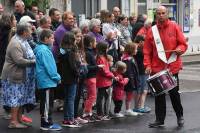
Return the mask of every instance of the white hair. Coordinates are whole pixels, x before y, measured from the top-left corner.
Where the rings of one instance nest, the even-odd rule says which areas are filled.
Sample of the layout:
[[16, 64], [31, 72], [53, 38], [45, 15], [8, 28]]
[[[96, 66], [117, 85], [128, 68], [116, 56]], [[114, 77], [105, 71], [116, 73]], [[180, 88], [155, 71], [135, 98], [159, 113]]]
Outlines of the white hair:
[[144, 22], [144, 26], [148, 26], [148, 25], [152, 24], [152, 20], [148, 19]]
[[80, 26], [79, 26], [82, 31], [84, 27], [89, 27], [90, 20], [88, 19], [86, 19], [80, 22]]
[[23, 1], [22, 0], [18, 0], [14, 3], [19, 3], [24, 6], [25, 5]]
[[90, 24], [89, 26], [90, 32], [94, 27], [95, 26], [102, 24], [100, 23], [102, 22], [98, 19], [94, 18], [90, 20]]

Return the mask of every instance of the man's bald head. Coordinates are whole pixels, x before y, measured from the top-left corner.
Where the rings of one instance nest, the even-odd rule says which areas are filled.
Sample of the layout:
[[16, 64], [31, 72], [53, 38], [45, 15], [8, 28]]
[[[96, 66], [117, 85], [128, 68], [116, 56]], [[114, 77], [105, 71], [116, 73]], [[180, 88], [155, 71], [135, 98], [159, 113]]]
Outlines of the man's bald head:
[[118, 17], [120, 15], [120, 11], [119, 7], [115, 7], [117, 6], [113, 7], [112, 13], [113, 13], [115, 17]]
[[168, 9], [164, 6], [159, 6], [156, 10], [156, 17], [158, 21], [162, 23], [163, 22], [168, 19]]
[[21, 0], [17, 0], [15, 3], [15, 12], [23, 14], [22, 13], [24, 12], [25, 8], [24, 2]]

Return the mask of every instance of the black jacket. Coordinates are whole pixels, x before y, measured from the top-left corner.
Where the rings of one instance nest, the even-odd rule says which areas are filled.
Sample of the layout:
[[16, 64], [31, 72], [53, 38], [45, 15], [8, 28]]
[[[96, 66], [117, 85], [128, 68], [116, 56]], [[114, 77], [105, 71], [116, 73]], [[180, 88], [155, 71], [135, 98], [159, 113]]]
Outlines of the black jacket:
[[129, 82], [128, 83], [125, 87], [125, 91], [130, 91], [137, 90], [137, 89], [139, 86], [139, 73], [137, 64], [134, 59], [135, 58], [128, 58], [130, 59], [122, 60], [125, 64], [126, 62], [127, 68], [127, 70], [124, 74], [125, 77], [129, 78]]
[[61, 74], [62, 83], [64, 84], [68, 84], [77, 83], [78, 81], [80, 65], [80, 61], [76, 60], [75, 55], [75, 51], [72, 49], [65, 49], [65, 53], [60, 53], [59, 58], [58, 56], [59, 61], [59, 65], [58, 63], [59, 69], [58, 67], [59, 71], [60, 76]]
[[140, 48], [138, 48], [138, 51], [136, 55], [135, 56], [136, 61], [138, 65], [139, 73], [140, 75], [144, 75], [145, 73], [145, 69], [143, 61], [144, 59], [143, 50]]
[[95, 57], [95, 53], [93, 49], [87, 48], [85, 52], [86, 56], [86, 61], [88, 65], [87, 64], [88, 71], [87, 78], [91, 78], [96, 77], [96, 74], [98, 70], [98, 66], [97, 66]]

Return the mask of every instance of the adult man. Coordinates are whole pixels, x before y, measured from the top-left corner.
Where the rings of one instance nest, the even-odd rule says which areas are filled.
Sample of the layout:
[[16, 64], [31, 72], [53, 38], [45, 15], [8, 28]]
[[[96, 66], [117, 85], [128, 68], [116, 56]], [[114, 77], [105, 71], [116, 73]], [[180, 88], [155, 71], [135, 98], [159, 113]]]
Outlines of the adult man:
[[[183, 108], [181, 102], [180, 95], [178, 91], [179, 89], [179, 83], [178, 74], [180, 69], [182, 69], [182, 64], [180, 56], [182, 54], [186, 51], [187, 47], [186, 41], [184, 36], [180, 29], [180, 28], [175, 22], [171, 22], [168, 18], [168, 12], [167, 8], [163, 6], [159, 6], [156, 11], [157, 19], [156, 25], [158, 30], [157, 35], [156, 37], [155, 30], [153, 30], [153, 26], [149, 31], [147, 35], [145, 40], [143, 52], [144, 52], [144, 64], [146, 69], [146, 73], [152, 75], [161, 71], [167, 68], [173, 75], [176, 79], [177, 83], [177, 87], [169, 91], [169, 95], [174, 109], [177, 117], [177, 123], [180, 128], [184, 125], [183, 112]], [[163, 126], [166, 114], [166, 103], [165, 94], [161, 94], [163, 95], [156, 96], [155, 99], [155, 109], [156, 119], [154, 123], [149, 123], [149, 127], [155, 128], [156, 127]], [[164, 52], [165, 60], [161, 57], [159, 52], [157, 51], [161, 51]], [[169, 58], [173, 59], [175, 59], [176, 60], [170, 63], [164, 63], [167, 61], [169, 62]], [[162, 45], [163, 43], [163, 48], [164, 49], [160, 50], [157, 44]], [[158, 38], [158, 35], [160, 35], [161, 40], [158, 40], [154, 41], [154, 38]], [[174, 58], [171, 56], [172, 54], [175, 56]]]
[[59, 47], [63, 37], [65, 33], [66, 32], [71, 31], [71, 30], [74, 26], [74, 16], [72, 12], [64, 12], [62, 16], [62, 22], [58, 28], [56, 30], [54, 34], [55, 37], [55, 41], [53, 45], [53, 53], [55, 57], [55, 58], [57, 62], [58, 51], [59, 53]]
[[52, 27], [51, 25], [51, 30], [55, 31], [57, 28], [61, 23], [61, 15], [59, 10], [55, 8], [51, 8], [49, 11], [49, 16], [51, 17], [52, 23], [51, 21]]
[[37, 15], [39, 11], [38, 7], [36, 7], [38, 6], [33, 4], [31, 7], [31, 12], [35, 15]]
[[115, 8], [114, 6], [112, 12], [114, 15], [115, 19], [115, 23], [117, 23], [118, 19], [118, 18], [121, 14], [119, 7], [115, 6]]
[[19, 22], [21, 18], [22, 17], [28, 15], [26, 16], [32, 17], [30, 18], [35, 20], [35, 17], [33, 13], [29, 11], [26, 11], [25, 8], [24, 2], [21, 0], [17, 0], [15, 3], [15, 8], [14, 6], [15, 10], [14, 15], [15, 15], [17, 22]]
[[45, 16], [41, 18], [39, 22], [40, 24], [40, 25], [36, 30], [36, 34], [37, 32], [38, 37], [40, 37], [40, 35], [42, 31], [42, 30], [46, 29], [50, 29], [51, 25], [51, 18], [49, 16]]

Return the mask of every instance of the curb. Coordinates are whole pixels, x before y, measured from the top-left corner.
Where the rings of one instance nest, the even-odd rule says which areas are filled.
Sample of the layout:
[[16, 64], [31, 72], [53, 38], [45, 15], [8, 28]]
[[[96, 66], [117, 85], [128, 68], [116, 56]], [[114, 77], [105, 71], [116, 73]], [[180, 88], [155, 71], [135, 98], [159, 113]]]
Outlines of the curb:
[[195, 61], [197, 60], [193, 61], [187, 61], [183, 62], [183, 65], [187, 65], [200, 64], [200, 61]]

